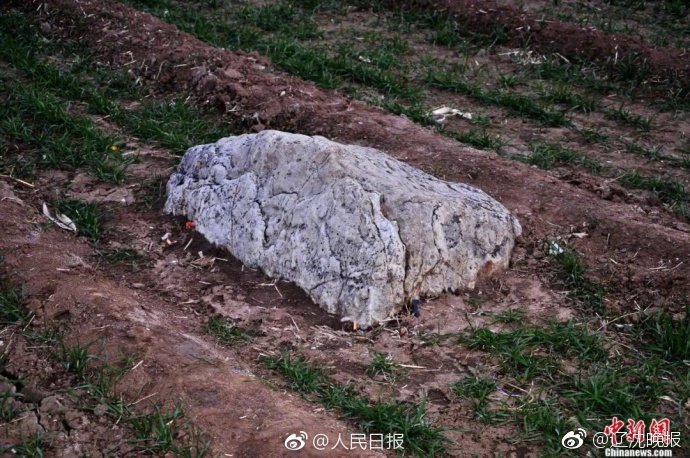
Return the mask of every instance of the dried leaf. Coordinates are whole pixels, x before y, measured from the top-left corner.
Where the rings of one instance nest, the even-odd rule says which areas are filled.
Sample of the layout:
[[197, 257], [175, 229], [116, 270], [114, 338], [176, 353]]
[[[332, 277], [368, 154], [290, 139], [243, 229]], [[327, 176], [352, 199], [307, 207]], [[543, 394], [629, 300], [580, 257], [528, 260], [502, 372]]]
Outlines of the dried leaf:
[[69, 218], [63, 214], [57, 213], [56, 214], [57, 219], [51, 215], [47, 205], [44, 201], [42, 207], [42, 211], [44, 215], [52, 222], [62, 229], [77, 233], [77, 228], [73, 221]]

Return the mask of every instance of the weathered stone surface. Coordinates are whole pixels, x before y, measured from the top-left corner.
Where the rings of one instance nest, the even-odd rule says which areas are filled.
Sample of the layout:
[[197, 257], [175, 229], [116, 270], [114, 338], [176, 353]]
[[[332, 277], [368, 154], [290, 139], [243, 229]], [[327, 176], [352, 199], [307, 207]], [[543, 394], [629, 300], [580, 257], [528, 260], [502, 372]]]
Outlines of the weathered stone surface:
[[182, 215], [196, 221], [196, 228], [211, 242], [225, 248], [249, 267], [260, 267], [267, 275], [293, 281], [305, 290], [323, 309], [367, 326], [386, 318], [407, 300], [424, 295], [437, 295], [448, 289], [473, 288], [478, 272], [507, 266], [515, 238], [521, 231], [520, 225], [507, 209], [482, 191], [463, 184], [442, 181], [374, 149], [335, 143], [321, 137], [312, 137], [275, 131], [221, 139], [215, 144], [197, 146], [189, 149], [167, 185], [166, 212]]

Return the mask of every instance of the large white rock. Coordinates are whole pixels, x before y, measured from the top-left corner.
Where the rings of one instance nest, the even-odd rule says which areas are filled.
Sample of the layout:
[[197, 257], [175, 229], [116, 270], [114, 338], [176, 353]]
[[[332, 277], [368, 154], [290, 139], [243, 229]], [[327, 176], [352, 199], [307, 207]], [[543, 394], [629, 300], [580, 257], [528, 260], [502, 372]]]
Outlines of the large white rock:
[[405, 301], [422, 296], [435, 296], [448, 289], [472, 289], [479, 270], [491, 271], [507, 265], [520, 225], [507, 209], [482, 191], [463, 184], [442, 181], [374, 149], [359, 146], [339, 144], [318, 136], [312, 137], [275, 131], [220, 139], [217, 143], [197, 146], [188, 150], [167, 186], [166, 212], [196, 220], [196, 229], [211, 242], [226, 249], [248, 266], [260, 268], [269, 276], [293, 281], [307, 292], [325, 310], [368, 326], [388, 317]]

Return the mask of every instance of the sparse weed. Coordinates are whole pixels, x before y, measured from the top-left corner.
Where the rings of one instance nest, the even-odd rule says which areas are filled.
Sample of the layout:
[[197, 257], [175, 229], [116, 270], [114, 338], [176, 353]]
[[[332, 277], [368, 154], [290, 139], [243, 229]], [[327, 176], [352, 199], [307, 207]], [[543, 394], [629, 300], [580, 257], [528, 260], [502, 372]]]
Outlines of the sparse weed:
[[690, 358], [690, 316], [686, 311], [684, 318], [680, 319], [675, 319], [668, 311], [661, 311], [643, 321], [637, 325], [636, 329], [643, 343], [643, 347], [648, 351], [656, 354], [670, 363], [680, 365], [687, 364]]
[[527, 402], [520, 406], [515, 415], [517, 421], [521, 423], [524, 433], [520, 436], [520, 441], [525, 442], [538, 442], [545, 441], [548, 452], [553, 453], [553, 456], [563, 456], [564, 449], [561, 443], [561, 438], [569, 431], [575, 428], [574, 423], [563, 415], [560, 409], [556, 402], [549, 400], [539, 400]]
[[133, 417], [129, 419], [129, 423], [133, 429], [138, 439], [137, 444], [137, 448], [142, 451], [146, 451], [152, 453], [163, 453], [171, 451], [175, 435], [176, 423], [185, 415], [180, 405], [177, 405], [172, 411], [161, 411], [159, 407], [155, 407], [152, 413]]
[[114, 249], [99, 251], [98, 254], [99, 258], [110, 264], [129, 264], [133, 272], [138, 270], [139, 264], [145, 261], [145, 257], [137, 251], [130, 249], [120, 248], [122, 249]]
[[571, 109], [580, 111], [585, 113], [589, 113], [598, 109], [599, 105], [598, 101], [596, 99], [582, 95], [565, 86], [560, 85], [550, 89], [544, 96], [548, 100], [554, 103], [565, 105]]
[[625, 173], [620, 179], [622, 185], [632, 189], [642, 189], [650, 191], [653, 193], [674, 212], [682, 218], [690, 221], [690, 207], [687, 205], [690, 200], [690, 195], [686, 192], [684, 184], [672, 178], [657, 176], [647, 176], [641, 174], [635, 171]]
[[621, 105], [618, 109], [614, 109], [608, 108], [604, 110], [604, 113], [607, 118], [620, 121], [645, 132], [649, 132], [652, 127], [652, 118], [640, 115], [632, 114]]
[[475, 411], [484, 409], [489, 400], [489, 396], [496, 391], [497, 385], [495, 380], [485, 378], [471, 377], [466, 377], [455, 382], [452, 386], [453, 392], [459, 397], [470, 400], [472, 400]]
[[499, 78], [499, 83], [502, 87], [507, 88], [511, 88], [515, 86], [519, 83], [519, 80], [517, 76], [512, 74], [502, 74]]
[[371, 378], [381, 376], [385, 379], [391, 381], [395, 381], [400, 368], [393, 360], [391, 356], [380, 352], [375, 352], [372, 361], [365, 371]]
[[559, 265], [560, 269], [559, 276], [569, 290], [568, 297], [581, 303], [596, 312], [602, 312], [604, 309], [604, 298], [605, 292], [602, 286], [586, 277], [587, 268], [575, 252], [570, 250], [567, 250], [554, 256]]
[[166, 198], [166, 187], [167, 179], [162, 176], [155, 175], [143, 183], [140, 191], [142, 196], [141, 199], [145, 205], [149, 210], [162, 208]]
[[474, 116], [471, 122], [474, 125], [484, 129], [490, 127], [492, 122], [490, 117], [488, 116], [479, 114], [479, 115]]
[[61, 341], [59, 356], [61, 362], [64, 368], [69, 372], [73, 373], [81, 380], [85, 379], [87, 369], [91, 360], [96, 359], [95, 355], [90, 354], [87, 348], [82, 346], [79, 344], [69, 344], [63, 341]]
[[97, 204], [74, 199], [58, 200], [55, 204], [57, 211], [64, 214], [73, 220], [79, 233], [85, 236], [95, 243], [100, 241], [105, 231], [104, 225], [105, 217], [105, 211]]
[[381, 107], [397, 115], [403, 115], [409, 119], [419, 124], [427, 126], [435, 124], [434, 120], [425, 107], [418, 103], [407, 104], [403, 102], [402, 104], [398, 97], [385, 97], [380, 104]]
[[1, 279], [0, 280], [0, 321], [5, 324], [20, 324], [26, 321], [29, 315], [24, 304], [24, 295], [21, 291], [11, 287]]
[[479, 149], [499, 151], [504, 144], [504, 143], [498, 135], [493, 135], [482, 129], [472, 129], [463, 132], [447, 131], [443, 131], [444, 134], [460, 142], [468, 144]]
[[485, 89], [476, 84], [468, 82], [464, 77], [446, 72], [429, 72], [426, 77], [426, 82], [433, 87], [467, 95], [483, 103], [503, 107], [516, 114], [537, 120], [548, 126], [562, 126], [571, 124], [564, 113], [550, 108], [545, 108], [535, 102], [531, 97], [499, 89]]
[[526, 313], [522, 310], [516, 309], [510, 309], [505, 311], [495, 314], [495, 321], [508, 324], [511, 323], [515, 323], [522, 322], [525, 318]]
[[11, 391], [7, 391], [0, 394], [0, 421], [6, 423], [14, 419], [17, 415], [17, 411], [15, 407], [13, 402], [16, 394]]
[[583, 137], [587, 143], [602, 143], [606, 142], [609, 138], [609, 136], [603, 133], [602, 134], [599, 129], [583, 128], [580, 132]]
[[279, 356], [265, 357], [263, 361], [270, 368], [278, 372], [288, 380], [291, 388], [318, 401], [330, 408], [336, 408], [346, 416], [357, 422], [360, 428], [367, 433], [390, 434], [401, 431], [404, 435], [403, 444], [406, 452], [427, 456], [434, 456], [446, 454], [448, 440], [441, 429], [434, 426], [426, 419], [426, 401], [416, 405], [395, 401], [380, 401], [373, 403], [368, 398], [356, 393], [352, 386], [334, 383], [322, 370], [314, 367], [304, 357], [293, 357], [287, 352]]
[[205, 326], [205, 331], [215, 337], [222, 345], [230, 346], [250, 342], [253, 338], [251, 331], [242, 328], [226, 318], [217, 315], [211, 317]]
[[12, 446], [4, 447], [0, 447], [0, 451], [5, 452], [9, 452], [13, 455], [17, 455], [21, 457], [30, 458], [42, 458], [45, 456], [45, 452], [49, 445], [42, 435], [38, 434], [31, 437], [28, 441]]
[[530, 156], [526, 158], [526, 162], [546, 170], [565, 165], [575, 165], [584, 167], [595, 173], [599, 173], [605, 168], [599, 162], [584, 155], [576, 151], [554, 143], [534, 142], [530, 146], [532, 152]]

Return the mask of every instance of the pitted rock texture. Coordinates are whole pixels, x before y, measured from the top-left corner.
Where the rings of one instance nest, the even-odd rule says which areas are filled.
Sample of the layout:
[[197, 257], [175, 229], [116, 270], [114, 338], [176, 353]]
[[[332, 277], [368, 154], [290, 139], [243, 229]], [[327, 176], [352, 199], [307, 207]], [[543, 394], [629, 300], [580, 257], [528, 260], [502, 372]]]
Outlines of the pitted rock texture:
[[339, 144], [323, 138], [267, 130], [259, 133], [221, 139], [217, 143], [197, 146], [188, 150], [167, 186], [166, 212], [187, 217], [196, 222], [196, 229], [211, 242], [226, 249], [248, 266], [261, 268], [267, 275], [293, 281], [302, 288], [325, 310], [367, 326], [387, 318], [409, 299], [437, 295], [449, 289], [472, 289], [480, 270], [489, 272], [507, 265], [516, 238], [521, 232], [520, 225], [507, 209], [482, 191], [463, 184], [442, 181], [372, 148]]

